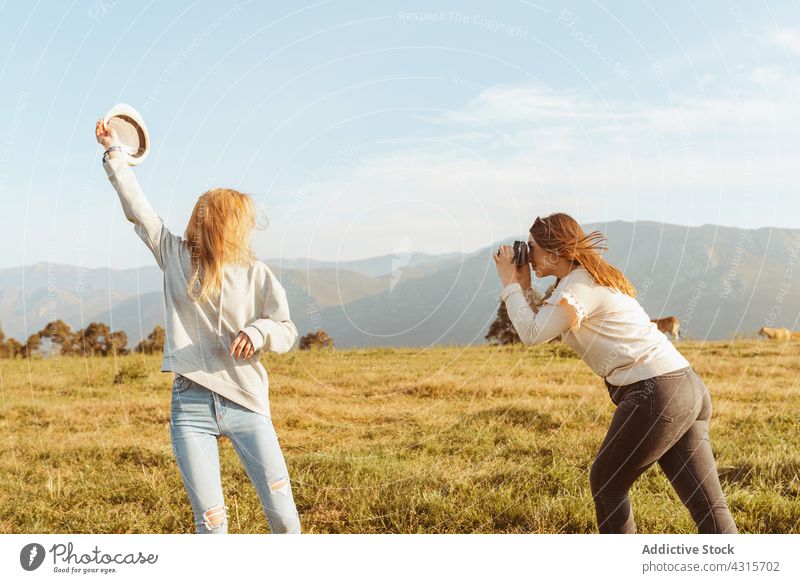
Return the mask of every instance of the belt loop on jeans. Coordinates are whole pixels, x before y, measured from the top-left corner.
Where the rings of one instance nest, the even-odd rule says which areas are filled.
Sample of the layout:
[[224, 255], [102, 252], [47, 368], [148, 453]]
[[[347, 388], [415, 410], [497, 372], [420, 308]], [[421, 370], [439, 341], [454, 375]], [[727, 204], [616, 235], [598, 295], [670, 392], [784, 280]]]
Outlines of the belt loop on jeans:
[[619, 387], [611, 384], [604, 377], [604, 383], [607, 389], [610, 398], [615, 405], [619, 404], [619, 400], [615, 399], [616, 394]]
[[610, 398], [615, 405], [619, 405], [630, 390], [643, 381], [638, 381], [624, 385], [611, 385], [604, 377], [604, 382], [608, 390]]

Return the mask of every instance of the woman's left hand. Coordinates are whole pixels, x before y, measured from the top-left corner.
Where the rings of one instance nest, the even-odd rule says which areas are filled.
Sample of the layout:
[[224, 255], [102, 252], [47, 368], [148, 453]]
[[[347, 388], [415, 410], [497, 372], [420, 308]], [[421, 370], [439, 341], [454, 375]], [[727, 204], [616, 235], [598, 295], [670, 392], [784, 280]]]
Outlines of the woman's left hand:
[[531, 287], [531, 278], [530, 265], [527, 263], [521, 266], [517, 267], [513, 261], [514, 255], [514, 246], [504, 245], [493, 256], [498, 274], [504, 288], [514, 282], [519, 283], [523, 290], [525, 290]]
[[232, 356], [248, 358], [254, 353], [254, 346], [248, 335], [242, 331], [237, 336], [232, 344], [230, 354]]

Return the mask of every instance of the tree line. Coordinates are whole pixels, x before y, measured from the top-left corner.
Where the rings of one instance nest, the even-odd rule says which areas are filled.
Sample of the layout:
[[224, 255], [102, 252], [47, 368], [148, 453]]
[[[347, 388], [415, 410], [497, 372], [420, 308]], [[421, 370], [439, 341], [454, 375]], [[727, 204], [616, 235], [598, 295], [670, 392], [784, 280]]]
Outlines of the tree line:
[[[114, 332], [103, 322], [93, 322], [74, 332], [69, 325], [62, 320], [58, 319], [47, 324], [39, 331], [30, 335], [24, 343], [10, 337], [6, 338], [0, 323], [0, 358], [28, 358], [39, 353], [44, 339], [48, 339], [61, 356], [96, 356], [123, 355], [132, 353], [127, 347], [128, 339], [127, 334], [120, 330]], [[504, 303], [500, 302], [495, 319], [492, 323], [485, 338], [492, 344], [515, 344], [521, 342], [507, 314]], [[163, 327], [157, 325], [147, 337], [136, 345], [132, 352], [149, 354], [162, 353], [165, 341], [165, 332]], [[326, 348], [333, 349], [334, 341], [324, 330], [305, 334], [300, 340], [298, 349], [303, 350]], [[534, 303], [541, 303], [542, 296], [536, 290]]]
[[[67, 323], [59, 319], [45, 325], [43, 329], [30, 335], [24, 343], [10, 337], [6, 338], [0, 323], [0, 358], [27, 358], [40, 353], [44, 339], [48, 339], [61, 356], [97, 356], [124, 355], [132, 353], [127, 347], [128, 337], [124, 331], [112, 331], [105, 323], [93, 322], [79, 330], [73, 331]], [[156, 326], [151, 333], [134, 348], [132, 352], [149, 354], [162, 353], [165, 341], [165, 332], [162, 326]], [[317, 348], [333, 348], [335, 342], [324, 330], [306, 334], [300, 339], [299, 350], [307, 350]]]
[[[0, 324], [0, 358], [28, 358], [39, 353], [44, 340], [48, 339], [60, 355], [67, 356], [77, 355], [92, 356], [124, 355], [132, 352], [127, 348], [128, 340], [127, 334], [121, 330], [112, 332], [106, 324], [99, 322], [92, 322], [82, 329], [75, 331], [61, 319], [46, 324], [41, 330], [32, 334], [23, 343], [11, 337], [6, 338]], [[165, 333], [161, 326], [156, 326], [151, 333], [134, 348], [134, 352], [149, 354], [161, 353], [164, 345]]]
[[[40, 352], [44, 339], [48, 339], [61, 356], [96, 356], [123, 355], [132, 353], [127, 347], [128, 339], [127, 334], [121, 330], [112, 332], [106, 324], [99, 322], [93, 322], [74, 332], [67, 323], [59, 319], [45, 325], [41, 330], [30, 335], [24, 343], [10, 337], [6, 338], [0, 323], [0, 358], [28, 358]], [[491, 344], [515, 344], [521, 342], [507, 314], [504, 303], [500, 302], [495, 319], [492, 323], [485, 337]], [[157, 325], [147, 337], [136, 345], [132, 352], [149, 354], [162, 353], [165, 341], [165, 330]], [[307, 333], [300, 339], [299, 349], [304, 350], [334, 347], [334, 341], [324, 330]], [[535, 291], [534, 304], [540, 304], [542, 295]]]

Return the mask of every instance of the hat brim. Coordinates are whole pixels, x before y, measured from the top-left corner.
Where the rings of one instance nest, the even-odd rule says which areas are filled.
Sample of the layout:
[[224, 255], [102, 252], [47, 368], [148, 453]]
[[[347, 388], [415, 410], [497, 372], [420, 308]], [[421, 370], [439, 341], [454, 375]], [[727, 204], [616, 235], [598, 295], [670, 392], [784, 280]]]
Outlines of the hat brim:
[[149, 133], [140, 114], [136, 109], [125, 103], [119, 103], [109, 110], [104, 119], [106, 125], [115, 130], [123, 147], [126, 149], [128, 165], [137, 165], [144, 161], [149, 153], [150, 145]]

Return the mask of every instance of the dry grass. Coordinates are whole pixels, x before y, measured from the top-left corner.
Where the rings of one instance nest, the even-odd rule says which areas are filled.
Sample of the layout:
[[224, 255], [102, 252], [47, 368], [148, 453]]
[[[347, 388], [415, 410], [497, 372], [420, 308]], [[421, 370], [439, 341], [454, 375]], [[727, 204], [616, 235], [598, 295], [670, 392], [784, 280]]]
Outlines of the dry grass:
[[[264, 359], [271, 376], [271, 410], [290, 470], [304, 532], [351, 533], [419, 532], [448, 533], [595, 532], [594, 511], [588, 485], [588, 471], [614, 410], [601, 380], [561, 346], [398, 349], [371, 349], [329, 352], [296, 352]], [[171, 375], [159, 373], [160, 357], [136, 357], [0, 361], [1, 389], [0, 533], [192, 533], [191, 510], [171, 451], [168, 428]], [[741, 532], [800, 533], [800, 343], [739, 342], [683, 343], [680, 348], [707, 383], [713, 397], [712, 440], [727, 498]], [[631, 496], [640, 532], [695, 532], [692, 520], [656, 466], [636, 481]], [[267, 532], [267, 526], [256, 495], [228, 439], [221, 440], [223, 481], [231, 533]]]

